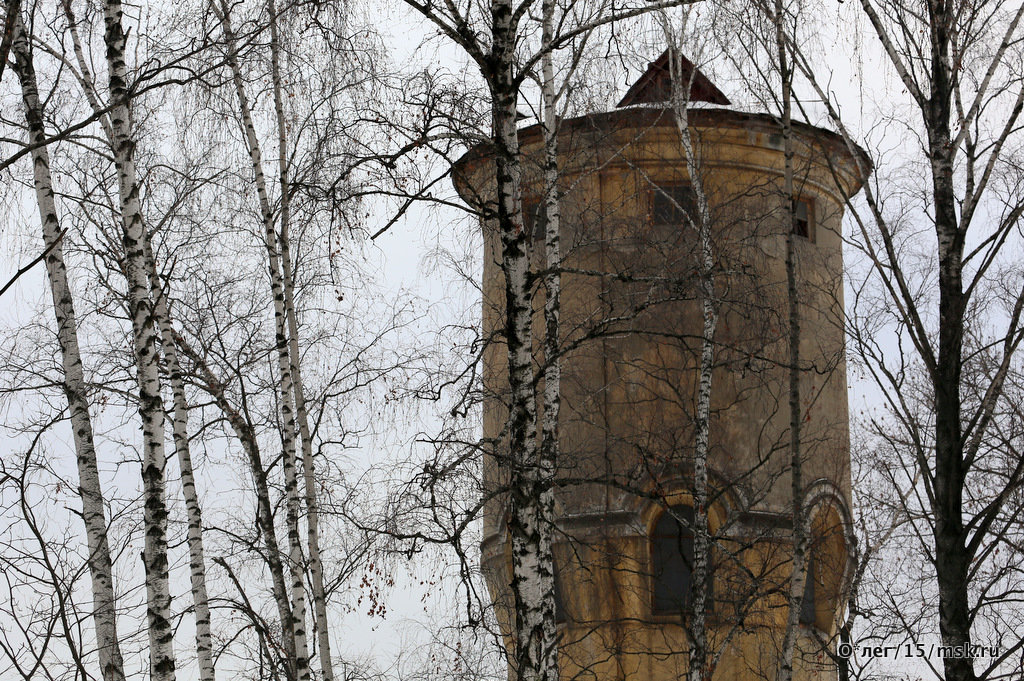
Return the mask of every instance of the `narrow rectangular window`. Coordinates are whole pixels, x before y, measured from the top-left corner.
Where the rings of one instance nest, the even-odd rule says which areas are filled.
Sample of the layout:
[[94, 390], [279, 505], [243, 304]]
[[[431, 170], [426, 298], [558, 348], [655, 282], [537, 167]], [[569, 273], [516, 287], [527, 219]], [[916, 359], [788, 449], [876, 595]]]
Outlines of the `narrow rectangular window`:
[[694, 520], [693, 508], [689, 506], [672, 506], [668, 512], [663, 513], [654, 529], [652, 536], [653, 600], [653, 609], [655, 614], [669, 614], [684, 613], [690, 610], [694, 554], [692, 524]]
[[523, 208], [523, 220], [525, 230], [532, 235], [534, 240], [544, 241], [546, 237], [547, 212], [543, 201], [535, 199], [524, 199], [522, 204]]
[[814, 205], [810, 199], [799, 198], [794, 200], [793, 205], [793, 223], [792, 230], [795, 235], [811, 240], [813, 235]]
[[813, 625], [816, 620], [816, 605], [815, 601], [816, 591], [816, 572], [813, 552], [809, 552], [807, 557], [806, 574], [803, 596], [801, 602], [799, 622], [806, 625]]
[[689, 183], [654, 187], [651, 193], [651, 220], [654, 225], [675, 225], [680, 226], [695, 222], [697, 215], [696, 195]]
[[566, 616], [563, 591], [559, 570], [555, 567], [554, 574], [554, 590], [555, 612], [555, 622], [560, 624], [566, 622]]

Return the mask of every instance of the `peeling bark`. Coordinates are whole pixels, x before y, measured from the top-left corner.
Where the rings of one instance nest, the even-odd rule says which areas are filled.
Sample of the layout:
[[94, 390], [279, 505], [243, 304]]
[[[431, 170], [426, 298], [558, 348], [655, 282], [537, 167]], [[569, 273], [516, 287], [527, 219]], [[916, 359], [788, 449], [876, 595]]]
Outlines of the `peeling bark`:
[[[560, 298], [561, 294], [560, 205], [556, 97], [556, 86], [551, 50], [542, 56], [542, 79], [544, 158], [544, 202], [545, 220], [544, 249], [545, 256], [544, 355], [544, 384], [540, 458], [541, 474], [546, 480], [552, 481], [556, 470], [559, 447], [559, 422], [561, 386], [560, 327]], [[555, 4], [553, 0], [544, 0], [542, 10], [542, 45], [550, 45], [553, 39]]]
[[524, 229], [521, 196], [522, 173], [516, 128], [518, 87], [513, 77], [516, 25], [510, 0], [497, 0], [491, 4], [492, 32], [491, 72], [486, 75], [491, 92], [498, 206], [498, 228], [502, 252], [501, 263], [505, 287], [505, 328], [510, 396], [508, 421], [510, 474], [508, 528], [511, 541], [515, 647], [513, 669], [518, 681], [557, 681], [554, 617], [554, 585], [552, 540], [554, 508], [553, 492], [538, 457], [536, 407], [532, 358], [532, 314], [529, 252], [531, 235]]
[[[541, 59], [544, 151], [544, 200], [545, 222], [544, 248], [546, 273], [543, 282], [545, 291], [544, 314], [544, 371], [543, 414], [537, 473], [541, 484], [537, 501], [541, 535], [538, 545], [539, 559], [549, 561], [537, 572], [540, 581], [540, 629], [540, 669], [537, 678], [557, 679], [558, 671], [555, 601], [554, 562], [550, 534], [554, 519], [554, 483], [559, 453], [559, 418], [561, 402], [560, 309], [561, 291], [560, 209], [556, 98], [556, 89], [552, 50], [546, 50]], [[549, 47], [554, 39], [555, 0], [544, 0], [542, 7], [542, 44]]]

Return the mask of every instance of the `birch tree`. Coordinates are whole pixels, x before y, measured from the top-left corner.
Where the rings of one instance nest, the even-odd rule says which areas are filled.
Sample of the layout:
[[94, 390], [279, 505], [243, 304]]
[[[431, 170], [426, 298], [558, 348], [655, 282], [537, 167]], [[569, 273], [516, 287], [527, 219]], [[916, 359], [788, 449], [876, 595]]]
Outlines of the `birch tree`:
[[[327, 581], [320, 549], [320, 483], [315, 472], [314, 457], [318, 446], [307, 398], [303, 356], [309, 347], [302, 335], [298, 270], [304, 266], [293, 240], [293, 226], [309, 230], [296, 216], [294, 201], [302, 199], [303, 218], [318, 224], [322, 213], [344, 221], [352, 212], [339, 197], [346, 189], [346, 181], [331, 173], [345, 173], [343, 143], [356, 133], [338, 122], [350, 89], [357, 88], [364, 77], [359, 57], [354, 54], [361, 44], [349, 38], [350, 44], [335, 54], [329, 46], [333, 28], [324, 25], [332, 21], [345, 24], [345, 10], [316, 9], [313, 17], [304, 15], [303, 7], [269, 2], [254, 21], [242, 14], [246, 32], [265, 30], [269, 41], [264, 54], [233, 26], [240, 9], [223, 2], [210, 5], [224, 37], [227, 69], [247, 162], [242, 168], [254, 178], [251, 186], [243, 188], [256, 198], [273, 307], [276, 404], [280, 407], [280, 434], [283, 446], [282, 471], [284, 475], [288, 545], [290, 634], [286, 638], [293, 642], [296, 678], [307, 677], [311, 646], [307, 632], [307, 597], [312, 603], [315, 644], [320, 674], [329, 680], [333, 675]], [[306, 39], [311, 23], [324, 31], [317, 43], [326, 54], [309, 56], [294, 45]], [[249, 91], [248, 79], [263, 69], [270, 86], [267, 109], [260, 108], [260, 94]], [[362, 348], [339, 364], [338, 373], [354, 365], [356, 373], [365, 370]], [[308, 93], [310, 101], [297, 106], [296, 91], [308, 84], [314, 89]], [[268, 136], [277, 163], [264, 161]], [[269, 131], [260, 128], [263, 113], [273, 122]], [[327, 72], [311, 77], [309, 70], [326, 66]], [[383, 329], [391, 322], [387, 314], [379, 317]], [[337, 559], [340, 566], [362, 554]], [[341, 247], [340, 240], [330, 256], [332, 262]], [[371, 370], [367, 374], [379, 377], [384, 370]], [[337, 63], [346, 62], [347, 70], [338, 70]], [[309, 569], [309, 596], [304, 582]], [[336, 390], [328, 381], [328, 392]], [[380, 337], [369, 342], [371, 348]]]
[[301, 374], [299, 339], [291, 249], [289, 245], [291, 189], [288, 158], [289, 151], [283, 90], [280, 39], [276, 3], [272, 0], [269, 4], [271, 69], [278, 140], [278, 175], [280, 188], [279, 243], [284, 314], [287, 322], [288, 353], [288, 371], [295, 411], [294, 420], [295, 435], [301, 444], [301, 454], [306, 524], [307, 530], [306, 545], [308, 553], [321, 673], [325, 681], [334, 680], [322, 561], [320, 557], [319, 516], [316, 482], [313, 465], [313, 446]]
[[[287, 323], [286, 296], [281, 265], [281, 252], [275, 217], [271, 208], [267, 184], [263, 168], [262, 154], [237, 57], [229, 53], [228, 60], [253, 173], [262, 217], [274, 307], [275, 338], [280, 384], [283, 454], [282, 465], [284, 473], [287, 514], [286, 523], [289, 548], [290, 590], [290, 629], [294, 653], [295, 679], [309, 679], [304, 576], [304, 564], [299, 534], [300, 505], [296, 469], [296, 429], [294, 417], [294, 392]], [[280, 215], [283, 233], [287, 233], [288, 206], [287, 151], [280, 91], [281, 87], [276, 31], [277, 13], [275, 4], [269, 3], [268, 8], [272, 30], [272, 72], [275, 104], [278, 122], [279, 168], [282, 189]], [[226, 2], [214, 9], [220, 19], [230, 53], [237, 50]]]
[[[133, 629], [113, 642], [150, 653], [152, 676], [171, 679], [177, 666], [171, 654], [171, 612], [166, 595], [179, 590], [167, 574], [167, 507], [158, 507], [165, 473], [157, 443], [173, 440], [181, 473], [185, 522], [177, 528], [172, 515], [171, 530], [184, 529], [181, 543], [171, 539], [171, 560], [186, 544], [196, 623], [196, 653], [199, 679], [213, 679], [215, 658], [232, 673], [231, 657], [249, 664], [242, 651], [254, 639], [261, 646], [251, 662], [276, 678], [307, 678], [312, 672], [295, 651], [310, 648], [305, 636], [308, 617], [302, 610], [310, 577], [320, 674], [332, 677], [328, 599], [332, 591], [339, 600], [353, 572], [366, 562], [367, 544], [334, 536], [342, 521], [328, 518], [329, 545], [351, 544], [351, 551], [328, 559], [326, 570], [319, 556], [319, 496], [338, 481], [337, 462], [328, 458], [364, 428], [362, 423], [335, 425], [336, 415], [350, 411], [365, 419], [358, 406], [372, 384], [391, 371], [389, 379], [399, 385], [405, 364], [416, 361], [415, 352], [399, 361], [377, 350], [404, 320], [401, 304], [375, 310], [372, 323], [353, 316], [343, 337], [327, 325], [344, 317], [324, 303], [334, 276], [334, 293], [341, 302], [341, 287], [349, 285], [346, 258], [337, 256], [342, 238], [328, 231], [345, 225], [328, 224], [326, 216], [347, 221], [355, 213], [344, 204], [345, 180], [327, 176], [341, 167], [341, 145], [334, 140], [344, 105], [340, 94], [358, 77], [342, 70], [340, 81], [328, 81], [341, 58], [319, 48], [310, 56], [293, 49], [300, 31], [340, 29], [323, 23], [329, 18], [322, 10], [293, 23], [295, 6], [265, 5], [259, 20], [246, 25], [241, 41], [226, 49], [245, 80], [250, 77], [239, 61], [255, 56], [245, 67], [262, 68], [260, 49], [268, 49], [276, 87], [268, 89], [274, 131], [262, 129], [264, 110], [248, 109], [258, 145], [273, 147], [280, 157], [260, 178], [269, 200], [264, 204], [274, 231], [262, 235], [264, 261], [276, 257], [277, 309], [264, 307], [277, 332], [270, 350], [282, 382], [264, 383], [270, 375], [261, 363], [245, 365], [245, 360], [262, 356], [264, 325], [232, 317], [237, 311], [228, 305], [204, 307], [204, 296], [215, 299], [229, 289], [217, 276], [227, 259], [239, 257], [233, 230], [245, 221], [234, 216], [221, 225], [222, 212], [189, 213], [228, 185], [218, 157], [191, 158], [192, 149], [173, 148], [189, 141], [172, 137], [179, 123], [172, 109], [194, 92], [210, 91], [205, 85], [169, 80], [164, 99], [143, 97], [148, 82], [166, 73], [155, 54], [185, 71], [180, 80], [189, 81], [194, 73], [228, 72], [231, 87], [232, 65], [215, 53], [195, 49], [165, 57], [176, 48], [157, 25], [152, 36], [123, 29], [119, 5], [106, 6], [104, 45], [109, 59], [97, 70], [106, 84], [95, 83], [91, 68], [96, 63], [93, 16], [76, 17], [71, 3], [62, 3], [67, 25], [59, 14], [48, 29], [65, 44], [31, 36], [37, 57], [43, 52], [48, 65], [58, 64], [58, 81], [47, 101], [61, 109], [55, 119], [74, 109], [71, 132], [62, 128], [31, 137], [29, 152], [45, 155], [64, 139], [75, 140], [57, 156], [66, 164], [58, 171], [68, 186], [61, 193], [72, 207], [74, 226], [86, 226], [75, 239], [76, 254], [91, 258], [89, 275], [97, 280], [86, 296], [99, 308], [101, 319], [125, 297], [117, 273], [126, 273], [131, 284], [128, 308], [134, 324], [132, 336], [140, 346], [134, 371], [143, 387], [145, 504], [122, 503], [121, 489], [111, 497], [123, 515], [141, 511], [145, 542], [151, 645], [135, 648]], [[205, 463], [217, 469], [229, 463], [210, 455], [210, 443], [218, 453], [227, 433], [229, 456], [240, 454], [251, 472], [255, 526], [248, 535], [215, 513], [213, 521], [203, 519], [197, 467], [192, 460], [195, 449], [206, 454]], [[123, 389], [125, 377], [132, 379], [119, 348], [111, 347], [99, 360], [113, 378], [95, 387], [104, 405], [112, 395], [134, 402]], [[308, 59], [300, 66], [308, 69], [314, 58], [326, 64], [314, 104], [324, 108], [311, 114], [290, 101], [309, 79], [309, 72], [288, 72], [295, 62]], [[327, 373], [313, 373], [309, 388], [301, 373], [304, 361], [322, 362], [329, 330], [341, 338], [334, 347], [351, 351], [351, 356], [336, 353]], [[252, 309], [260, 309], [262, 298], [252, 299], [252, 281], [258, 281], [247, 260], [234, 261], [230, 284], [250, 297]], [[138, 592], [128, 559], [121, 558], [124, 598], [119, 606], [128, 613]], [[238, 339], [231, 332], [242, 327], [254, 332], [241, 343], [252, 343], [252, 354], [218, 354]], [[157, 408], [163, 375], [173, 423], [158, 427]], [[266, 454], [284, 431], [286, 422], [292, 445], [284, 459]], [[229, 626], [248, 617], [248, 624], [233, 632], [215, 631], [210, 604], [220, 622]], [[94, 129], [77, 136], [81, 106], [90, 111]], [[274, 408], [284, 400], [293, 400], [293, 417], [277, 421]], [[68, 243], [60, 231], [46, 243], [47, 257]], [[211, 545], [220, 581], [209, 581], [206, 562]], [[366, 311], [376, 299], [367, 277], [361, 310]], [[276, 513], [281, 472], [287, 488], [281, 499], [286, 522]], [[126, 64], [125, 49], [134, 50], [141, 65], [137, 73]], [[125, 225], [123, 238], [112, 238], [108, 228], [111, 219]], [[104, 525], [102, 539], [118, 545], [120, 537]], [[283, 551], [275, 533], [289, 529], [289, 546]], [[91, 328], [94, 340], [112, 330], [101, 323]], [[277, 607], [278, 622], [263, 612], [267, 604]], [[244, 137], [241, 145], [220, 144], [218, 150], [240, 146], [250, 156]], [[249, 579], [254, 555], [260, 580]], [[345, 38], [359, 44], [351, 35], [323, 36], [324, 41]], [[109, 607], [97, 609], [97, 617], [113, 612], [112, 595]], [[244, 563], [231, 550], [244, 545]], [[219, 202], [244, 205], [222, 195]], [[219, 327], [224, 333], [209, 335], [210, 327]], [[206, 111], [193, 120], [207, 123]], [[118, 194], [110, 195], [116, 178]], [[242, 175], [253, 166], [242, 164]], [[152, 131], [154, 145], [145, 142]], [[119, 261], [124, 248], [130, 256]]]
[[[550, 362], [545, 378], [545, 405], [548, 409], [540, 448], [537, 444], [538, 425], [532, 353], [533, 336], [530, 231], [525, 228], [522, 204], [522, 177], [516, 128], [519, 88], [527, 72], [517, 70], [516, 42], [527, 5], [516, 8], [509, 2], [493, 2], [484, 20], [489, 39], [471, 27], [470, 7], [440, 9], [411, 1], [408, 5], [459, 46], [481, 71], [487, 88], [496, 181], [493, 213], [501, 246], [501, 267], [505, 283], [504, 337], [507, 343], [508, 373], [511, 398], [507, 426], [511, 481], [508, 488], [509, 528], [512, 546], [512, 657], [509, 670], [519, 679], [556, 679], [553, 564], [551, 542], [553, 511], [550, 478], [557, 441], [558, 376], [556, 363]], [[547, 258], [557, 258], [558, 221], [557, 172], [553, 75], [550, 63], [542, 64], [543, 115], [550, 124], [546, 131], [545, 213], [549, 220], [545, 237]], [[557, 332], [557, 275], [546, 278], [545, 324]], [[552, 7], [544, 5], [544, 39], [549, 39]], [[546, 352], [557, 345], [557, 338], [545, 342]]]
[[[494, 163], [494, 211], [484, 216], [494, 225], [500, 246], [501, 269], [505, 288], [501, 327], [507, 350], [507, 418], [501, 456], [508, 468], [508, 528], [512, 552], [511, 610], [514, 659], [509, 664], [519, 679], [551, 679], [557, 674], [554, 611], [554, 580], [551, 544], [553, 514], [552, 474], [556, 467], [559, 359], [558, 307], [560, 257], [558, 239], [560, 224], [558, 204], [555, 88], [548, 55], [602, 26], [679, 3], [671, 2], [612, 8], [575, 5], [565, 10], [543, 2], [540, 7], [541, 47], [534, 53], [518, 54], [530, 3], [518, 5], [497, 1], [478, 19], [468, 7], [451, 4], [442, 9], [416, 2], [406, 2], [443, 35], [459, 46], [478, 69], [485, 84], [492, 131], [486, 145]], [[545, 332], [538, 334], [545, 350], [543, 416], [539, 421], [534, 387], [539, 381], [530, 355], [534, 334], [531, 316], [533, 288], [530, 266], [530, 230], [524, 227], [522, 200], [522, 168], [516, 130], [516, 106], [524, 78], [539, 64], [544, 144], [543, 193], [545, 225]], [[536, 446], [538, 423], [541, 431], [540, 449]]]
[[210, 607], [206, 578], [206, 555], [204, 547], [201, 507], [192, 462], [188, 425], [189, 404], [186, 395], [184, 378], [178, 355], [173, 324], [163, 282], [159, 278], [152, 250], [147, 237], [144, 249], [149, 272], [150, 284], [154, 299], [154, 312], [161, 335], [161, 348], [173, 397], [173, 439], [186, 506], [191, 588], [195, 613], [196, 647], [201, 681], [212, 681], [215, 677]]
[[[543, 207], [545, 218], [544, 249], [545, 273], [544, 282], [544, 386], [539, 463], [539, 475], [543, 483], [538, 501], [541, 522], [549, 522], [554, 516], [554, 481], [559, 449], [559, 417], [561, 404], [560, 311], [562, 259], [560, 243], [561, 223], [560, 216], [557, 97], [552, 50], [544, 48], [554, 43], [555, 0], [542, 0], [541, 42], [544, 50], [541, 57], [542, 121], [544, 144], [543, 183]], [[538, 678], [557, 677], [557, 649], [551, 644], [555, 640], [553, 607], [551, 613], [543, 613], [543, 646], [550, 646], [551, 650], [541, 662], [545, 669], [550, 668], [553, 672], [543, 672]], [[542, 583], [543, 589], [551, 589], [550, 597], [553, 602], [554, 580], [553, 554], [549, 546], [540, 545], [538, 560], [549, 560], [550, 585]], [[546, 599], [550, 596], [542, 590], [541, 596]]]
[[[681, 48], [666, 16], [662, 15], [661, 20], [670, 55], [671, 95], [670, 105], [682, 147], [688, 175], [695, 199], [695, 215], [686, 214], [697, 236], [695, 252], [698, 292], [702, 316], [694, 430], [693, 469], [693, 523], [692, 610], [689, 620], [689, 651], [688, 678], [694, 681], [707, 681], [712, 675], [707, 626], [707, 615], [710, 596], [712, 541], [708, 522], [709, 494], [708, 463], [711, 405], [712, 380], [715, 363], [716, 330], [719, 316], [716, 287], [714, 241], [712, 235], [712, 218], [703, 179], [704, 173], [689, 124], [688, 113], [693, 82], [698, 72], [696, 68], [684, 69]], [[682, 29], [684, 36], [690, 7], [682, 7]]]
[[[789, 414], [791, 503], [793, 528], [793, 559], [789, 586], [787, 618], [776, 677], [777, 681], [791, 681], [793, 674], [793, 661], [807, 576], [808, 531], [805, 504], [806, 491], [804, 487], [801, 432], [802, 416], [800, 382], [800, 363], [801, 317], [796, 270], [795, 229], [789, 228], [786, 237], [786, 262], [789, 384], [788, 397]], [[771, 20], [775, 28], [782, 108], [781, 121], [785, 157], [783, 195], [787, 225], [795, 225], [796, 194], [794, 185], [792, 115], [792, 92], [793, 72], [784, 35], [784, 23], [787, 19], [783, 0], [776, 0]]]
[[[866, 188], [865, 205], [856, 204], [850, 242], [866, 263], [860, 286], [877, 286], [881, 300], [858, 295], [852, 309], [854, 349], [881, 393], [886, 416], [871, 425], [907, 463], [897, 496], [914, 500], [908, 517], [917, 527], [920, 555], [934, 578], [937, 606], [934, 611], [943, 647], [964, 651], [1009, 629], [1005, 603], [1017, 590], [1000, 586], [1014, 569], [999, 556], [1016, 530], [1017, 512], [1010, 509], [1024, 471], [1012, 463], [1019, 449], [996, 434], [1005, 429], [1005, 407], [1013, 402], [1007, 391], [1019, 367], [1020, 317], [1024, 296], [1016, 280], [1017, 233], [1022, 212], [1016, 145], [1024, 96], [1019, 65], [1022, 9], [1014, 5], [922, 2], [912, 6], [864, 0], [843, 16], [864, 27], [885, 68], [902, 87], [892, 101], [913, 115], [874, 128], [875, 140], [890, 133], [914, 138], [902, 149], [923, 171], [921, 183], [903, 174], [886, 156], [875, 153], [876, 177], [894, 173]], [[814, 61], [790, 27], [781, 35], [810, 94], [852, 146], [856, 139], [855, 126], [872, 128], [841, 112], [840, 97], [825, 86], [828, 67]], [[967, 655], [944, 656], [940, 662], [944, 679], [996, 678], [1011, 660], [1018, 659], [1024, 640], [1002, 637], [999, 653], [982, 663]], [[886, 342], [896, 343], [908, 353], [887, 351]], [[913, 389], [917, 377], [923, 377], [925, 389]]]
[[[170, 385], [173, 402], [172, 435], [187, 513], [190, 576], [196, 631], [196, 650], [201, 681], [212, 681], [215, 677], [212, 650], [211, 618], [206, 580], [206, 561], [203, 538], [201, 505], [193, 471], [188, 424], [189, 405], [185, 389], [185, 383], [174, 342], [173, 322], [166, 294], [166, 287], [159, 276], [151, 242], [150, 229], [144, 225], [142, 232], [144, 254], [150, 290], [154, 307], [153, 314], [160, 336], [160, 349], [165, 363], [167, 380]], [[78, 26], [78, 21], [70, 2], [64, 2], [62, 6], [70, 34], [80, 87], [112, 150], [114, 143], [114, 133], [110, 118], [103, 106], [101, 97], [86, 59]]]
[[122, 24], [122, 8], [119, 0], [110, 0], [104, 4], [105, 42], [109, 91], [112, 102], [110, 118], [114, 159], [117, 172], [123, 234], [124, 260], [139, 393], [139, 413], [142, 420], [145, 547], [143, 560], [146, 568], [147, 613], [151, 675], [155, 681], [174, 681], [175, 665], [167, 552], [167, 512], [165, 498], [164, 414], [159, 372], [159, 350], [145, 249], [145, 237], [134, 158], [136, 143], [132, 129], [129, 76], [126, 60], [127, 41]]
[[[659, 371], [656, 380], [665, 385], [665, 394], [650, 398], [676, 402], [686, 421], [677, 436], [687, 464], [693, 465], [684, 475], [692, 503], [692, 517], [674, 519], [692, 535], [692, 552], [688, 601], [682, 623], [686, 636], [686, 678], [716, 679], [723, 656], [736, 656], [737, 639], [750, 635], [749, 620], [754, 619], [777, 590], [790, 591], [791, 582], [779, 583], [781, 571], [791, 569], [790, 553], [764, 554], [758, 568], [742, 557], [754, 547], [779, 541], [771, 529], [737, 525], [736, 508], [712, 530], [708, 511], [736, 492], [741, 495], [743, 508], [757, 508], [772, 487], [795, 467], [799, 487], [802, 412], [791, 413], [793, 393], [764, 417], [766, 426], [789, 411], [788, 428], [778, 425], [782, 439], [749, 444], [758, 451], [749, 471], [729, 475], [724, 459], [709, 463], [710, 452], [726, 447], [713, 436], [713, 413], [728, 413], [723, 395], [714, 395], [715, 376], [727, 378], [726, 383], [748, 376], [759, 386], [751, 391], [765, 404], [780, 392], [782, 383], [793, 387], [799, 405], [799, 381], [806, 381], [809, 368], [787, 356], [789, 345], [800, 340], [799, 325], [780, 336], [775, 319], [798, 314], [790, 286], [797, 287], [788, 202], [783, 198], [782, 228], [767, 228], [758, 222], [776, 219], [773, 204], [755, 203], [742, 212], [729, 204], [765, 195], [765, 185], [792, 186], [792, 145], [787, 151], [788, 172], [780, 166], [777, 178], [745, 178], [751, 186], [723, 188], [721, 178], [730, 176], [728, 170], [716, 165], [714, 128], [702, 127], [700, 105], [691, 103], [703, 68], [728, 74], [727, 52], [718, 41], [718, 31], [728, 35], [729, 13], [725, 7], [683, 6], [677, 16], [658, 12], [654, 36], [669, 48], [656, 64], [664, 63], [670, 84], [664, 104], [678, 134], [688, 196], [684, 200], [648, 179], [678, 217], [689, 245], [684, 260], [664, 267], [663, 285], [690, 290], [699, 313], [691, 329], [680, 329], [674, 341], [683, 357], [693, 356], [692, 374]], [[788, 283], [752, 273], [751, 266], [771, 250], [776, 237], [782, 237]], [[717, 328], [722, 315], [738, 317], [759, 330], [740, 337], [727, 324], [723, 334]], [[750, 673], [766, 673], [763, 660], [749, 660]], [[730, 615], [709, 616], [710, 611], [726, 608]], [[767, 477], [758, 483], [750, 477], [757, 470]], [[783, 139], [792, 133], [784, 122], [780, 127]], [[750, 359], [757, 356], [764, 365], [755, 370]], [[800, 601], [796, 601], [794, 614], [800, 618]], [[803, 595], [802, 582], [796, 584], [798, 597]], [[657, 237], [652, 235], [651, 248], [657, 248]], [[737, 407], [744, 397], [733, 396]], [[794, 623], [793, 639], [800, 630]]]
[[82, 510], [88, 546], [88, 564], [92, 582], [93, 618], [100, 669], [104, 681], [122, 681], [125, 676], [116, 623], [116, 602], [103, 492], [101, 486], [86, 384], [79, 345], [74, 302], [63, 257], [62, 233], [53, 191], [48, 150], [42, 141], [46, 139], [43, 110], [29, 43], [19, 9], [15, 11], [12, 30], [12, 48], [14, 64], [21, 86], [25, 117], [31, 142], [37, 145], [32, 152], [35, 191], [46, 249], [46, 268], [55, 313], [63, 376], [63, 390], [67, 400], [76, 454]]

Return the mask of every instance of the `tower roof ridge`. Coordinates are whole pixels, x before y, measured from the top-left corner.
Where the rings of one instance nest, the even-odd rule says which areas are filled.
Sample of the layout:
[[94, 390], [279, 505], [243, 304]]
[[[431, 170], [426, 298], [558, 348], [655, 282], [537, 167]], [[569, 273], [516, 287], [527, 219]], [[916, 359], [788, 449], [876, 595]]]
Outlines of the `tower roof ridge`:
[[[670, 61], [672, 49], [668, 48], [656, 60], [650, 63], [647, 69], [628, 90], [616, 108], [621, 108], [638, 104], [649, 104], [666, 103], [670, 101], [672, 89], [672, 78]], [[720, 105], [730, 105], [730, 101], [685, 55], [679, 54], [682, 72], [678, 75], [688, 80], [693, 75], [689, 96], [690, 102], [707, 102]]]

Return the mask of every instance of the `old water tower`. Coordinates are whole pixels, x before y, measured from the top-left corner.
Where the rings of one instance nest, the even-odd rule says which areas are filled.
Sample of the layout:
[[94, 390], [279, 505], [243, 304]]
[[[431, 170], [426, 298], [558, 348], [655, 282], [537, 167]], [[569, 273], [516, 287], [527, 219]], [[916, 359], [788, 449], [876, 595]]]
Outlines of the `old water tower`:
[[[555, 548], [559, 609], [559, 656], [561, 679], [670, 681], [686, 674], [690, 539], [686, 523], [692, 504], [693, 419], [702, 319], [697, 296], [695, 234], [685, 213], [692, 209], [693, 191], [674, 114], [663, 105], [670, 89], [666, 55], [652, 64], [616, 110], [562, 121], [559, 134], [563, 225], [562, 343], [564, 348]], [[794, 229], [801, 332], [802, 449], [812, 540], [795, 679], [836, 679], [832, 657], [851, 550], [848, 534], [850, 489], [847, 390], [844, 356], [841, 226], [844, 201], [858, 190], [870, 166], [859, 149], [850, 149], [837, 134], [805, 124], [794, 124], [796, 220], [791, 222], [783, 190], [783, 141], [780, 123], [772, 116], [732, 110], [722, 93], [698, 72], [693, 80], [689, 126], [712, 216], [719, 319], [711, 405], [709, 521], [714, 538], [708, 617], [712, 650], [722, 650], [714, 679], [771, 679], [787, 612], [784, 594], [791, 569], [792, 529], [788, 434], [786, 239]], [[486, 504], [482, 560], [499, 619], [507, 626], [508, 560], [501, 495]], [[499, 336], [504, 291], [500, 276], [500, 243], [486, 222], [483, 273], [484, 336]], [[504, 346], [497, 342], [484, 355], [484, 437], [501, 441]], [[540, 199], [541, 129], [531, 125], [519, 133], [525, 171], [523, 193], [528, 229]], [[458, 191], [470, 203], [486, 202], [494, 165], [478, 148], [455, 164]], [[485, 459], [485, 485], [498, 490], [504, 475], [498, 456]], [[536, 267], [543, 265], [543, 229], [534, 240]]]

